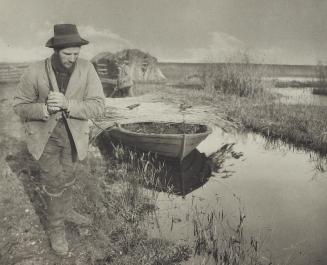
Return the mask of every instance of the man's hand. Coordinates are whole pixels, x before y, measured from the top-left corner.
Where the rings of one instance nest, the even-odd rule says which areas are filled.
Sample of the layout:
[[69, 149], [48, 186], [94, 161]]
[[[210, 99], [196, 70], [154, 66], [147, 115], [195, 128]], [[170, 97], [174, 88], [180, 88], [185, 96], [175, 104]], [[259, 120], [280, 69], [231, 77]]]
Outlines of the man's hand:
[[47, 106], [47, 110], [50, 115], [56, 113], [61, 110], [59, 107], [52, 107], [48, 105]]
[[50, 92], [48, 96], [47, 102], [48, 110], [50, 109], [57, 110], [67, 110], [68, 106], [67, 100], [63, 94], [59, 92]]

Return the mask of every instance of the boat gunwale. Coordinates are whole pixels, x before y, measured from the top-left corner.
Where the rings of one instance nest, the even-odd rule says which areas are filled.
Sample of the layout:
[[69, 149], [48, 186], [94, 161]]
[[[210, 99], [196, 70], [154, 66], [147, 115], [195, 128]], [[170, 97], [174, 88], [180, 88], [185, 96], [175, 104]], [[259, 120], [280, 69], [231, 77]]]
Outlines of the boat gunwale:
[[201, 136], [208, 135], [212, 133], [212, 128], [209, 126], [205, 124], [191, 123], [186, 123], [184, 124], [191, 125], [198, 125], [203, 126], [207, 129], [206, 130], [205, 132], [197, 133], [188, 133], [172, 134], [168, 134], [148, 133], [141, 133], [128, 130], [120, 126], [123, 125], [131, 124], [144, 123], [149, 123], [170, 124], [181, 124], [181, 122], [164, 122], [151, 121], [147, 122], [142, 122], [122, 123], [120, 124], [116, 127], [112, 128], [111, 132], [112, 131], [120, 131], [130, 135], [141, 137], [142, 136], [154, 138], [159, 138], [157, 137], [164, 138], [180, 138], [184, 136], [184, 135], [192, 137], [193, 136]]

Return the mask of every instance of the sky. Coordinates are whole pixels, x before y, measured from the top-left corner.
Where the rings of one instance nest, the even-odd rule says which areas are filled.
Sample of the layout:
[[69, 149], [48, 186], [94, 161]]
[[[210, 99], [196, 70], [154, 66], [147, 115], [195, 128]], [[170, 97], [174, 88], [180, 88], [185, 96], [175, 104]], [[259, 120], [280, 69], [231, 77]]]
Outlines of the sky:
[[85, 39], [89, 40], [90, 44], [82, 47], [81, 56], [89, 60], [100, 52], [115, 52], [128, 48], [135, 48], [149, 53], [162, 62], [241, 62], [246, 58], [255, 63], [284, 64], [308, 64], [327, 63], [327, 0], [321, 0], [23, 0], [0, 0], [0, 62], [18, 62], [42, 59], [50, 55], [53, 51], [45, 46], [46, 41], [53, 36], [53, 24], [72, 23], [77, 25], [80, 35]]

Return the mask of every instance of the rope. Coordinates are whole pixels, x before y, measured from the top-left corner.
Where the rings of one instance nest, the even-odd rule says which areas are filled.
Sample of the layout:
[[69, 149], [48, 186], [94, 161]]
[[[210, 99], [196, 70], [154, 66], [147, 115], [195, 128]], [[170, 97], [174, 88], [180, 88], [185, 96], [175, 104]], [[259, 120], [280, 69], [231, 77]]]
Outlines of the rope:
[[65, 184], [64, 185], [61, 191], [57, 193], [52, 193], [47, 190], [45, 185], [42, 185], [42, 189], [48, 196], [57, 198], [60, 197], [61, 197], [65, 190], [73, 185], [74, 185], [74, 184], [76, 180], [76, 179], [75, 177], [72, 181]]
[[89, 145], [92, 145], [95, 140], [99, 134], [100, 134], [105, 131], [109, 132], [110, 130], [114, 129], [114, 128], [119, 126], [118, 123], [114, 122], [114, 124], [108, 127], [104, 128], [102, 127], [98, 124], [92, 119], [90, 119], [93, 124], [99, 129], [100, 129], [100, 133], [99, 131], [94, 137], [93, 136], [89, 143]]

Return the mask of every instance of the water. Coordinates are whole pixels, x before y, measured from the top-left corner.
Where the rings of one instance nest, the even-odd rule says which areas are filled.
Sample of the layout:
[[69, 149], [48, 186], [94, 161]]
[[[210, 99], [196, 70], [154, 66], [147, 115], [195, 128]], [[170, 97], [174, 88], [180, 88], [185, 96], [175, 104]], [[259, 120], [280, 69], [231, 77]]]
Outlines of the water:
[[303, 104], [312, 105], [327, 106], [327, 96], [320, 95], [316, 95], [312, 94], [312, 88], [273, 88], [273, 91], [283, 96], [280, 100], [281, 100], [282, 103], [293, 104]]
[[[263, 244], [264, 254], [272, 256], [274, 260], [285, 261], [289, 260], [290, 264], [327, 264], [327, 232], [326, 228], [327, 214], [327, 174], [317, 170], [317, 162], [313, 160], [314, 156], [302, 151], [293, 150], [279, 143], [275, 144], [267, 144], [266, 140], [260, 136], [253, 134], [225, 134], [219, 128], [215, 128], [210, 136], [198, 146], [198, 150], [207, 156], [225, 143], [235, 143], [234, 151], [243, 152], [243, 156], [237, 159], [231, 157], [224, 162], [224, 166], [219, 173], [215, 173], [209, 178], [202, 182], [202, 186], [189, 189], [184, 196], [170, 195], [164, 192], [160, 193], [158, 199], [158, 226], [154, 227], [152, 234], [160, 234], [170, 239], [192, 241], [193, 235], [193, 226], [190, 217], [195, 205], [205, 213], [213, 209], [223, 209], [231, 222], [239, 217], [239, 208], [246, 213], [245, 233], [254, 234]], [[184, 173], [185, 183], [188, 177]]]

